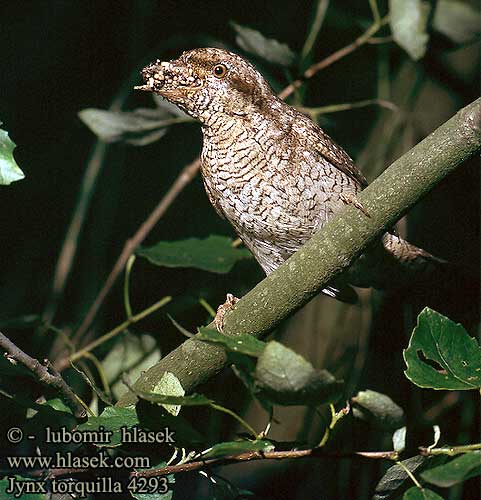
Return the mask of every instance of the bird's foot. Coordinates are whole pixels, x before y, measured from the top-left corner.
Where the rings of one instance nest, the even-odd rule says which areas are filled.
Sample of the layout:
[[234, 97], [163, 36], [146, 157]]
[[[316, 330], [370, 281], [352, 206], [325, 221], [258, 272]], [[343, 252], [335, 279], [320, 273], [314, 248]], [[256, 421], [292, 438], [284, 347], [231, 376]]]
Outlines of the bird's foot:
[[345, 203], [346, 204], [352, 205], [357, 208], [368, 217], [370, 217], [370, 215], [364, 206], [353, 193], [340, 193], [339, 197], [341, 201]]
[[214, 321], [217, 330], [221, 333], [223, 333], [224, 323], [225, 314], [234, 307], [234, 306], [239, 300], [238, 298], [229, 293], [228, 293], [226, 297], [226, 301], [221, 305], [217, 308], [217, 312]]

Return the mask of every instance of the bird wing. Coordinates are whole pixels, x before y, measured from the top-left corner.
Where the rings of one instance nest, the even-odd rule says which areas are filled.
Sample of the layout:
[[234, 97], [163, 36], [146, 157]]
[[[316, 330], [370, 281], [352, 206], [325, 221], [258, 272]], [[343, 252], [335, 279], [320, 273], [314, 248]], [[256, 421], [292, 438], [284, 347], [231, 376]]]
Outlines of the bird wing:
[[338, 145], [323, 131], [319, 127], [317, 135], [318, 139], [316, 142], [316, 149], [319, 154], [331, 164], [354, 180], [359, 183], [362, 188], [366, 187], [368, 183], [366, 179], [359, 169], [354, 163], [350, 156]]

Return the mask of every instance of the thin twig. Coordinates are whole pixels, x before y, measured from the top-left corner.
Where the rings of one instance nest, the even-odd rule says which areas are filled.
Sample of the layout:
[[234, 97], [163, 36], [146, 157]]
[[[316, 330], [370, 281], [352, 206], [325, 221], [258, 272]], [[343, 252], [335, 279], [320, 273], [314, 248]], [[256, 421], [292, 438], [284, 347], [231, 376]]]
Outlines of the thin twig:
[[[349, 458], [397, 460], [399, 454], [394, 451], [359, 451], [337, 452], [326, 452], [318, 448], [302, 450], [269, 451], [251, 451], [229, 456], [196, 461], [161, 467], [156, 469], [140, 470], [130, 472], [129, 477], [157, 477], [177, 473], [187, 472], [204, 469], [208, 467], [219, 466], [261, 460], [277, 460], [288, 459], [319, 458], [340, 459]], [[48, 472], [47, 477], [52, 478], [61, 476], [92, 473], [92, 469], [82, 469], [66, 468], [64, 469], [52, 469]], [[40, 477], [44, 476], [46, 471], [42, 470], [28, 471], [29, 475], [33, 477]]]
[[49, 386], [56, 390], [64, 402], [72, 411], [77, 418], [82, 418], [86, 416], [86, 410], [76, 395], [57, 371], [51, 366], [49, 361], [45, 360], [43, 364], [36, 359], [31, 357], [23, 351], [4, 335], [0, 331], [0, 347], [6, 351], [6, 358], [15, 362], [19, 362], [35, 375], [42, 384]]
[[396, 461], [396, 464], [403, 469], [404, 469], [405, 472], [418, 488], [422, 489], [422, 485], [420, 483], [416, 478], [413, 473], [409, 470], [409, 468], [400, 461]]
[[420, 454], [425, 456], [436, 455], [445, 455], [452, 456], [473, 451], [481, 450], [481, 443], [473, 443], [473, 444], [454, 446], [446, 446], [438, 448], [420, 447]]
[[265, 460], [297, 459], [304, 458], [357, 458], [380, 459], [396, 460], [398, 455], [396, 451], [354, 452], [326, 452], [319, 448], [303, 450], [272, 451], [270, 452], [254, 451], [247, 452], [236, 455], [192, 462], [188, 462], [183, 464], [167, 466], [157, 469], [152, 469], [141, 471], [135, 471], [130, 474], [134, 477], [146, 477], [161, 476], [176, 473], [186, 472], [205, 468], [209, 466], [213, 466], [226, 465], [250, 461]]
[[324, 21], [329, 4], [329, 0], [318, 0], [316, 8], [315, 16], [313, 21], [309, 32], [301, 51], [301, 58], [303, 62], [312, 50], [320, 31]]
[[302, 78], [294, 81], [279, 93], [280, 99], [285, 99], [293, 93], [296, 89], [300, 87], [305, 80], [313, 77], [317, 73], [351, 53], [364, 44], [384, 25], [388, 22], [388, 16], [384, 16], [379, 22], [375, 22], [361, 35], [351, 43], [328, 56], [324, 59], [310, 66], [303, 74]]
[[88, 344], [88, 345], [67, 357], [61, 359], [57, 361], [56, 368], [60, 371], [68, 367], [70, 363], [78, 360], [97, 347], [124, 331], [131, 325], [146, 317], [165, 305], [171, 300], [171, 296], [166, 296], [139, 313], [136, 314], [129, 317], [122, 323], [103, 335]]
[[377, 45], [389, 43], [393, 41], [394, 40], [392, 35], [387, 35], [389, 36], [377, 37], [372, 37], [365, 42], [368, 44]]
[[74, 336], [74, 341], [82, 338], [85, 333], [92, 323], [99, 309], [116, 280], [123, 270], [129, 258], [146, 237], [186, 185], [194, 178], [200, 167], [200, 159], [198, 158], [183, 169], [168, 191], [153, 211], [130, 239], [127, 240], [121, 253], [113, 267], [106, 281], [89, 310], [82, 323]]
[[355, 102], [335, 104], [318, 107], [298, 107], [297, 109], [312, 116], [310, 117], [316, 118], [320, 115], [345, 111], [375, 105], [388, 109], [394, 112], [400, 111], [397, 105], [389, 101], [382, 99], [368, 99]]

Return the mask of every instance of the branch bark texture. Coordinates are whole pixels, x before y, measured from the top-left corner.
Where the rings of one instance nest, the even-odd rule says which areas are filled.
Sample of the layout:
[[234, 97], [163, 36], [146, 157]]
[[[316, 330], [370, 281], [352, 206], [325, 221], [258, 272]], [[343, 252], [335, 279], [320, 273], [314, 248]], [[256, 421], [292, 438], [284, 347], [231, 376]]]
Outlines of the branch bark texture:
[[32, 374], [36, 376], [39, 382], [56, 390], [62, 399], [77, 418], [85, 418], [86, 412], [79, 399], [58, 372], [52, 368], [47, 359], [43, 364], [36, 359], [31, 357], [23, 351], [8, 338], [4, 334], [0, 332], [0, 349], [5, 351], [6, 357], [19, 363], [26, 367]]
[[[396, 161], [358, 196], [371, 217], [367, 217], [361, 211], [353, 207], [347, 207], [337, 216], [331, 220], [296, 253], [243, 297], [231, 312], [226, 314], [224, 332], [229, 335], [247, 333], [261, 339], [275, 328], [281, 321], [302, 307], [330, 281], [348, 267], [363, 251], [366, 247], [390, 227], [439, 182], [459, 165], [477, 152], [481, 146], [481, 97], [463, 109]], [[194, 335], [144, 373], [134, 384], [135, 389], [146, 391], [152, 390], [165, 371], [173, 372], [187, 392], [192, 391], [197, 385], [204, 382], [222, 369], [226, 361], [224, 349], [196, 340]], [[136, 402], [136, 396], [129, 391], [118, 402], [118, 406], [127, 406]]]

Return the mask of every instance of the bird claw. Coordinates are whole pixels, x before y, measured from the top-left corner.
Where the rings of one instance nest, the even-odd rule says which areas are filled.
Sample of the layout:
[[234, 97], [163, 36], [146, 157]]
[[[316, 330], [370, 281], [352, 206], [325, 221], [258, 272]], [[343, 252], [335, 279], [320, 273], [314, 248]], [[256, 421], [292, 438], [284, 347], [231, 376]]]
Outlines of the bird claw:
[[225, 315], [228, 311], [232, 309], [239, 300], [238, 298], [229, 293], [226, 296], [226, 301], [222, 304], [218, 306], [216, 315], [214, 319], [214, 323], [217, 330], [221, 333], [223, 333], [224, 323], [225, 319]]
[[346, 204], [352, 205], [357, 208], [368, 217], [370, 217], [370, 215], [364, 206], [353, 193], [340, 193], [339, 197], [341, 201], [345, 203]]

